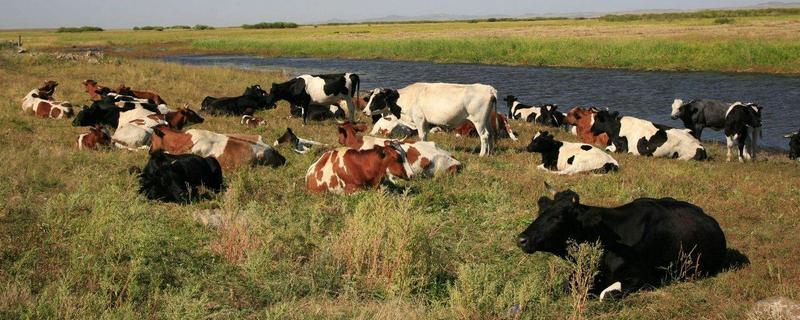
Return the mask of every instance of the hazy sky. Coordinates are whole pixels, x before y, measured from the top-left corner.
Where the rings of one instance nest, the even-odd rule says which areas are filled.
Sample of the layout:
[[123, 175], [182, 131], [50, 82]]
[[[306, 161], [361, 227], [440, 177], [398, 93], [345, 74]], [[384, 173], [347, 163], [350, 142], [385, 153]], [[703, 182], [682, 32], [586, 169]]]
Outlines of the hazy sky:
[[365, 1], [343, 0], [286, 0], [278, 1], [236, 0], [229, 1], [213, 0], [123, 0], [0, 0], [0, 29], [93, 25], [108, 28], [148, 25], [206, 24], [216, 26], [233, 26], [264, 21], [292, 21], [302, 23], [320, 22], [332, 19], [353, 20], [382, 17], [389, 15], [413, 16], [430, 14], [485, 15], [515, 15], [557, 13], [622, 11], [646, 9], [689, 9], [742, 6], [763, 3], [769, 0], [678, 0], [666, 1], [644, 0], [421, 0], [377, 0]]

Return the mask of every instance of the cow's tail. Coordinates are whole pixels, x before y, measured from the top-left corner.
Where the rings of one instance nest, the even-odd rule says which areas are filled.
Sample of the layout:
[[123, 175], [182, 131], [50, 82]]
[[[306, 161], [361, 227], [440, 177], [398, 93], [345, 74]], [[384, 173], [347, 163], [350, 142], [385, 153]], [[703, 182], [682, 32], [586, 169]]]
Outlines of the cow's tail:
[[[510, 138], [514, 141], [518, 141], [518, 138], [515, 136], [508, 120], [504, 115], [497, 113], [497, 118], [498, 124], [503, 126], [507, 132]], [[500, 128], [500, 126], [497, 127]]]

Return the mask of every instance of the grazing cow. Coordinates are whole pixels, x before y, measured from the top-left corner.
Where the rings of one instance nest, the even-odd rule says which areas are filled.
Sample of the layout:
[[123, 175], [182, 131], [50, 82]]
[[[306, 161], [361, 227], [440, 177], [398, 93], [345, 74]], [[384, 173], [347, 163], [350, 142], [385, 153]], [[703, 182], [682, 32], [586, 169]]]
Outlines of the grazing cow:
[[597, 292], [612, 285], [628, 293], [645, 287], [661, 285], [676, 268], [686, 267], [687, 277], [717, 274], [724, 266], [726, 253], [726, 241], [724, 233], [715, 219], [693, 204], [669, 198], [654, 199], [650, 198], [640, 198], [622, 206], [610, 208], [588, 206], [580, 203], [578, 194], [569, 189], [558, 193], [546, 184], [554, 198], [541, 197], [538, 201], [539, 215], [518, 237], [517, 244], [525, 253], [547, 252], [566, 259], [570, 239], [579, 243], [599, 241], [603, 251], [598, 274], [592, 292]]
[[151, 153], [147, 164], [139, 177], [139, 193], [152, 200], [181, 203], [188, 203], [199, 198], [202, 188], [216, 193], [223, 189], [223, 177], [221, 165], [214, 157], [202, 157], [192, 154], [172, 155], [159, 151]]
[[234, 97], [227, 97], [217, 98], [208, 96], [203, 99], [201, 106], [201, 111], [207, 112], [214, 115], [244, 115], [246, 111], [251, 114], [255, 111], [261, 109], [269, 109], [274, 108], [274, 103], [271, 102], [266, 92], [258, 85], [253, 85], [245, 89], [244, 93], [240, 96]]
[[326, 146], [326, 144], [310, 140], [297, 137], [293, 132], [291, 128], [287, 128], [286, 132], [280, 137], [274, 141], [273, 145], [277, 146], [281, 144], [290, 143], [293, 151], [300, 154], [304, 154], [311, 150], [312, 146]]
[[191, 129], [184, 132], [172, 129], [164, 125], [153, 127], [154, 134], [151, 138], [151, 152], [162, 150], [171, 154], [180, 154], [191, 153], [203, 157], [214, 156], [225, 170], [231, 170], [245, 164], [260, 165], [266, 165], [277, 167], [285, 164], [285, 158], [274, 149], [263, 141], [262, 137], [255, 135], [226, 135], [205, 130]]
[[245, 126], [254, 127], [266, 125], [266, 121], [263, 118], [257, 117], [250, 115], [244, 114], [241, 119], [240, 124]]
[[341, 100], [345, 100], [349, 122], [354, 121], [355, 111], [354, 96], [356, 96], [360, 87], [360, 80], [359, 76], [353, 73], [345, 73], [342, 74], [302, 75], [283, 83], [273, 83], [269, 94], [273, 105], [280, 100], [285, 100], [289, 102], [291, 106], [298, 106], [301, 110], [304, 125], [306, 124], [310, 113], [309, 105], [313, 104], [319, 104], [325, 106], [329, 106], [333, 104], [338, 104]]
[[689, 133], [690, 129], [676, 129], [629, 116], [619, 117], [619, 113], [602, 110], [595, 115], [595, 120], [591, 130], [594, 135], [604, 133], [608, 134], [610, 143], [607, 149], [614, 152], [657, 157], [666, 157], [684, 160], [703, 160], [708, 157], [702, 144]]
[[[514, 141], [518, 141], [517, 137], [515, 136], [507, 118], [503, 115], [496, 112], [492, 112], [492, 128], [497, 135], [497, 138], [509, 138]], [[457, 136], [461, 136], [478, 137], [478, 134], [473, 123], [468, 120], [458, 127], [455, 130]]]
[[90, 96], [90, 100], [95, 101], [102, 100], [102, 92], [108, 93], [112, 91], [108, 88], [103, 86], [98, 85], [97, 81], [90, 79], [82, 81], [86, 92]]
[[[332, 119], [345, 119], [345, 111], [338, 105], [333, 104], [329, 105], [314, 104], [312, 103], [306, 108], [307, 116], [307, 120], [314, 121], [322, 121]], [[303, 108], [296, 105], [290, 105], [290, 112], [293, 117], [303, 117]]]
[[318, 160], [309, 167], [306, 174], [306, 185], [308, 190], [315, 192], [352, 193], [362, 189], [376, 189], [385, 184], [391, 184], [391, 177], [407, 180], [413, 175], [406, 159], [405, 151], [395, 142], [388, 141], [382, 146], [377, 146], [368, 150], [358, 150], [347, 148], [339, 148], [325, 152]]
[[41, 88], [31, 90], [22, 100], [22, 109], [25, 111], [29, 111], [33, 112], [35, 116], [42, 118], [53, 118], [58, 119], [72, 117], [73, 115], [73, 107], [69, 102], [61, 101], [58, 102], [41, 98], [44, 97], [52, 98], [52, 91], [48, 92], [45, 91], [44, 95], [40, 97]]
[[740, 162], [747, 160], [756, 160], [757, 140], [761, 133], [761, 113], [762, 107], [755, 104], [744, 104], [740, 102], [736, 102], [730, 106], [725, 115], [725, 121], [724, 132], [727, 139], [727, 161], [731, 161], [731, 150], [736, 144], [738, 151], [738, 158]]
[[392, 114], [396, 117], [410, 123], [417, 128], [420, 140], [425, 141], [432, 125], [454, 128], [460, 125], [467, 120], [473, 123], [480, 137], [481, 145], [480, 156], [485, 156], [491, 153], [494, 147], [494, 130], [492, 130], [492, 112], [496, 112], [497, 92], [493, 87], [481, 84], [466, 85], [462, 84], [436, 83], [415, 83], [398, 90], [378, 88], [372, 91], [367, 105], [362, 111], [369, 116], [381, 114]]
[[348, 122], [338, 126], [338, 136], [340, 144], [356, 150], [369, 150], [376, 146], [382, 146], [388, 141], [398, 142], [407, 155], [407, 160], [411, 167], [414, 176], [425, 176], [430, 177], [445, 173], [458, 173], [462, 168], [462, 164], [447, 152], [437, 147], [434, 142], [422, 141], [401, 141], [379, 138], [368, 136], [360, 136], [357, 134], [366, 131], [366, 126], [362, 124], [353, 124]]
[[566, 124], [572, 125], [575, 130], [576, 135], [580, 138], [582, 142], [603, 146], [607, 146], [609, 142], [608, 134], [603, 133], [596, 135], [591, 132], [591, 128], [594, 122], [594, 117], [599, 110], [596, 108], [585, 108], [575, 107], [570, 110], [564, 120]]
[[725, 115], [731, 104], [716, 100], [706, 99], [693, 100], [687, 103], [680, 99], [675, 99], [672, 105], [671, 119], [681, 119], [687, 129], [690, 129], [693, 136], [699, 140], [701, 136], [703, 129], [707, 127], [717, 131], [723, 130], [725, 126]]
[[167, 104], [158, 94], [150, 92], [145, 91], [141, 91], [131, 90], [131, 88], [121, 84], [116, 91], [118, 94], [130, 96], [141, 99], [146, 99], [150, 102], [159, 105], [163, 104], [165, 105]]
[[564, 142], [555, 140], [553, 136], [546, 131], [539, 131], [532, 139], [527, 148], [527, 152], [536, 152], [542, 154], [542, 163], [537, 169], [553, 171], [558, 174], [571, 174], [590, 171], [594, 173], [605, 173], [613, 171], [618, 171], [619, 165], [615, 159], [601, 150], [588, 144]]
[[789, 158], [793, 160], [800, 160], [800, 130], [794, 133], [785, 135], [784, 138], [790, 139], [789, 144]]
[[93, 127], [89, 127], [90, 131], [87, 133], [80, 134], [77, 139], [77, 148], [80, 150], [98, 150], [98, 149], [110, 146], [112, 141], [110, 134], [106, 128], [98, 124]]
[[186, 126], [199, 123], [203, 123], [205, 119], [186, 106], [177, 110], [164, 115], [141, 109], [135, 111], [125, 112], [121, 114], [120, 119], [125, 119], [129, 113], [135, 119], [122, 121], [112, 137], [116, 147], [132, 150], [149, 148], [153, 127], [166, 124], [172, 129], [181, 130]]

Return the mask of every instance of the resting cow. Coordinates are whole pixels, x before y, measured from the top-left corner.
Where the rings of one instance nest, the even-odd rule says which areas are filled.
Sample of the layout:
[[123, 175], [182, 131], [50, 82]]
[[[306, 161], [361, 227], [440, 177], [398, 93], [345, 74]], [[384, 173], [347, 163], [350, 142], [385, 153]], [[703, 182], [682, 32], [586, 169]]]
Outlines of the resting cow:
[[151, 138], [151, 152], [162, 150], [171, 154], [184, 154], [189, 153], [204, 157], [213, 156], [219, 161], [223, 169], [231, 170], [246, 164], [257, 165], [269, 165], [273, 167], [285, 165], [285, 158], [274, 149], [263, 141], [262, 137], [255, 135], [226, 135], [205, 130], [191, 129], [184, 132], [171, 129], [165, 125], [153, 127], [153, 134]]
[[576, 134], [581, 140], [583, 142], [603, 146], [607, 146], [609, 142], [608, 134], [604, 133], [598, 134], [596, 135], [591, 132], [591, 128], [594, 122], [594, 116], [600, 111], [596, 108], [585, 108], [575, 107], [570, 110], [565, 118], [565, 123], [571, 125], [575, 128]]
[[555, 140], [553, 136], [546, 131], [540, 131], [533, 138], [527, 148], [527, 152], [536, 152], [542, 154], [542, 163], [538, 168], [542, 170], [549, 170], [559, 174], [572, 174], [582, 172], [605, 173], [613, 171], [618, 171], [619, 167], [618, 162], [612, 157], [601, 150], [588, 144], [564, 142]]
[[793, 160], [800, 160], [800, 130], [794, 133], [785, 135], [784, 137], [790, 140], [789, 143], [789, 153], [788, 157]]
[[433, 125], [453, 128], [457, 127], [467, 120], [471, 121], [480, 137], [481, 145], [480, 156], [485, 156], [491, 153], [494, 147], [494, 131], [491, 126], [492, 121], [491, 114], [496, 111], [497, 91], [491, 86], [479, 84], [419, 83], [415, 83], [398, 90], [375, 88], [370, 95], [368, 104], [362, 111], [369, 116], [392, 114], [396, 117], [413, 125], [417, 129], [420, 140], [426, 141], [428, 132]]
[[291, 128], [287, 128], [285, 133], [274, 142], [273, 145], [276, 146], [287, 143], [291, 144], [293, 151], [300, 154], [304, 154], [311, 150], [312, 146], [325, 146], [325, 144], [318, 142], [297, 137], [294, 133]]
[[32, 112], [38, 117], [43, 118], [57, 118], [55, 119], [67, 118], [73, 116], [73, 107], [69, 102], [61, 101], [53, 101], [56, 87], [58, 83], [54, 81], [46, 81], [42, 87], [34, 89], [27, 94], [22, 100], [22, 110]]
[[222, 169], [219, 162], [213, 157], [202, 157], [190, 154], [178, 155], [172, 155], [160, 151], [151, 153], [146, 166], [139, 176], [139, 193], [145, 195], [148, 199], [168, 202], [187, 203], [197, 199], [200, 195], [201, 188], [215, 192], [220, 192], [223, 188], [223, 180]]
[[253, 85], [245, 89], [244, 93], [240, 96], [234, 97], [227, 97], [217, 98], [208, 96], [203, 99], [201, 106], [201, 111], [209, 113], [213, 115], [236, 115], [238, 116], [253, 112], [260, 109], [269, 109], [274, 108], [274, 104], [270, 102], [268, 95], [259, 85]]
[[599, 241], [603, 252], [592, 292], [596, 292], [614, 285], [626, 293], [650, 286], [657, 287], [667, 278], [670, 267], [685, 266], [687, 262], [692, 264], [686, 270], [685, 276], [701, 275], [712, 275], [724, 268], [726, 252], [726, 241], [724, 233], [715, 219], [704, 213], [702, 209], [692, 204], [670, 198], [655, 199], [642, 197], [620, 207], [612, 208], [594, 207], [581, 204], [578, 195], [570, 189], [557, 193], [548, 186], [554, 199], [542, 197], [538, 200], [539, 216], [518, 236], [517, 244], [525, 253], [548, 252], [567, 259], [567, 249], [570, 239], [579, 243]]
[[384, 116], [373, 116], [373, 126], [370, 135], [381, 135], [385, 137], [402, 138], [417, 135], [417, 130], [391, 114]]
[[[517, 137], [514, 134], [513, 130], [510, 125], [507, 118], [503, 115], [496, 112], [492, 112], [492, 128], [497, 135], [496, 138], [509, 138], [514, 141], [518, 141]], [[477, 137], [479, 136], [472, 121], [465, 121], [464, 123], [455, 129], [456, 135], [461, 136]]]
[[735, 145], [737, 148], [739, 161], [752, 160], [756, 160], [757, 144], [757, 140], [761, 133], [761, 113], [762, 107], [755, 104], [743, 104], [739, 101], [730, 106], [725, 115], [725, 121], [724, 132], [727, 139], [727, 161], [731, 161], [731, 150]]
[[[120, 119], [124, 120], [115, 131], [112, 137], [116, 147], [132, 150], [149, 148], [150, 141], [153, 131], [153, 127], [165, 124], [174, 129], [181, 130], [186, 126], [194, 124], [203, 123], [204, 119], [186, 106], [175, 111], [164, 114], [160, 114], [142, 109], [122, 113]], [[130, 117], [136, 117], [131, 120], [125, 120], [130, 113]]]
[[607, 149], [615, 152], [657, 157], [665, 157], [686, 160], [703, 160], [708, 157], [702, 144], [689, 133], [690, 129], [677, 129], [657, 124], [644, 120], [628, 116], [620, 117], [617, 112], [611, 113], [603, 109], [595, 115], [595, 121], [592, 127], [592, 134], [608, 133], [610, 144]]
[[158, 94], [150, 92], [144, 91], [139, 91], [133, 90], [129, 87], [128, 87], [123, 84], [121, 84], [118, 88], [116, 92], [121, 95], [132, 96], [141, 99], [146, 99], [152, 103], [159, 105], [168, 104]]
[[[339, 105], [333, 104], [329, 105], [315, 104], [312, 103], [305, 109], [307, 113], [307, 120], [312, 121], [321, 121], [333, 119], [345, 119], [345, 112]], [[295, 105], [290, 105], [290, 112], [293, 117], [303, 117], [304, 112], [302, 107]]]
[[243, 125], [251, 127], [256, 127], [266, 125], [266, 121], [262, 118], [257, 117], [250, 115], [244, 114], [240, 120], [240, 124]]
[[291, 106], [296, 106], [300, 108], [303, 119], [305, 125], [310, 115], [310, 105], [315, 104], [326, 106], [337, 104], [344, 100], [346, 104], [347, 114], [349, 121], [354, 121], [355, 111], [354, 96], [356, 96], [360, 87], [360, 79], [358, 75], [353, 73], [338, 74], [302, 75], [283, 83], [273, 83], [269, 94], [270, 96], [272, 105], [281, 100], [285, 100], [289, 102]]
[[88, 79], [81, 82], [84, 86], [86, 93], [90, 96], [90, 100], [95, 101], [101, 100], [102, 97], [101, 93], [107, 93], [112, 91], [108, 88], [103, 86], [98, 85], [96, 81], [91, 79]]
[[112, 141], [110, 134], [107, 129], [102, 126], [98, 124], [93, 127], [88, 128], [90, 129], [88, 133], [84, 133], [79, 135], [77, 139], [77, 148], [80, 150], [97, 150], [106, 147], [110, 146]]
[[325, 152], [318, 160], [309, 167], [306, 174], [306, 185], [308, 190], [315, 192], [352, 193], [362, 189], [377, 189], [383, 184], [391, 183], [390, 177], [395, 177], [406, 180], [410, 178], [412, 174], [403, 149], [395, 143], [387, 141], [384, 146], [377, 146], [368, 150], [358, 150], [347, 148], [339, 148]]
[[687, 103], [680, 99], [675, 99], [672, 105], [672, 110], [671, 115], [672, 119], [681, 119], [684, 124], [685, 128], [690, 129], [692, 134], [695, 138], [700, 139], [703, 129], [707, 127], [717, 131], [723, 130], [725, 126], [725, 115], [731, 104], [716, 100], [706, 99], [693, 100]]
[[527, 122], [535, 122], [537, 118], [541, 115], [541, 106], [536, 106], [528, 105], [520, 103], [518, 98], [512, 95], [507, 95], [503, 100], [507, 103], [508, 111], [508, 118], [516, 120], [523, 120]]

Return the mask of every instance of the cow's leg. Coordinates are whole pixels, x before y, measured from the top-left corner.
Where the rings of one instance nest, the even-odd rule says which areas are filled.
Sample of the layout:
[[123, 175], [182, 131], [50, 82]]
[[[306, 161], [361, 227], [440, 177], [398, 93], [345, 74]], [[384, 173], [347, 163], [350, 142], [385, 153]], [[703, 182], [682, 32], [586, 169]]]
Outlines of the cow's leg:
[[733, 136], [726, 136], [727, 155], [726, 160], [728, 162], [732, 161], [731, 160], [731, 155], [734, 142]]
[[417, 128], [417, 130], [420, 141], [427, 141], [427, 136], [429, 128], [428, 124], [423, 117], [416, 117], [412, 119], [414, 124]]
[[348, 118], [350, 122], [355, 122], [355, 109], [356, 107], [352, 97], [348, 94], [345, 99], [346, 106], [348, 110], [347, 109]]
[[753, 128], [751, 134], [752, 138], [751, 143], [751, 156], [753, 161], [757, 160], [756, 159], [757, 147], [757, 141], [760, 136], [762, 128], [760, 127], [756, 127], [758, 128]]
[[303, 125], [305, 125], [307, 124], [308, 112], [308, 103], [301, 104], [301, 109], [303, 121]]

